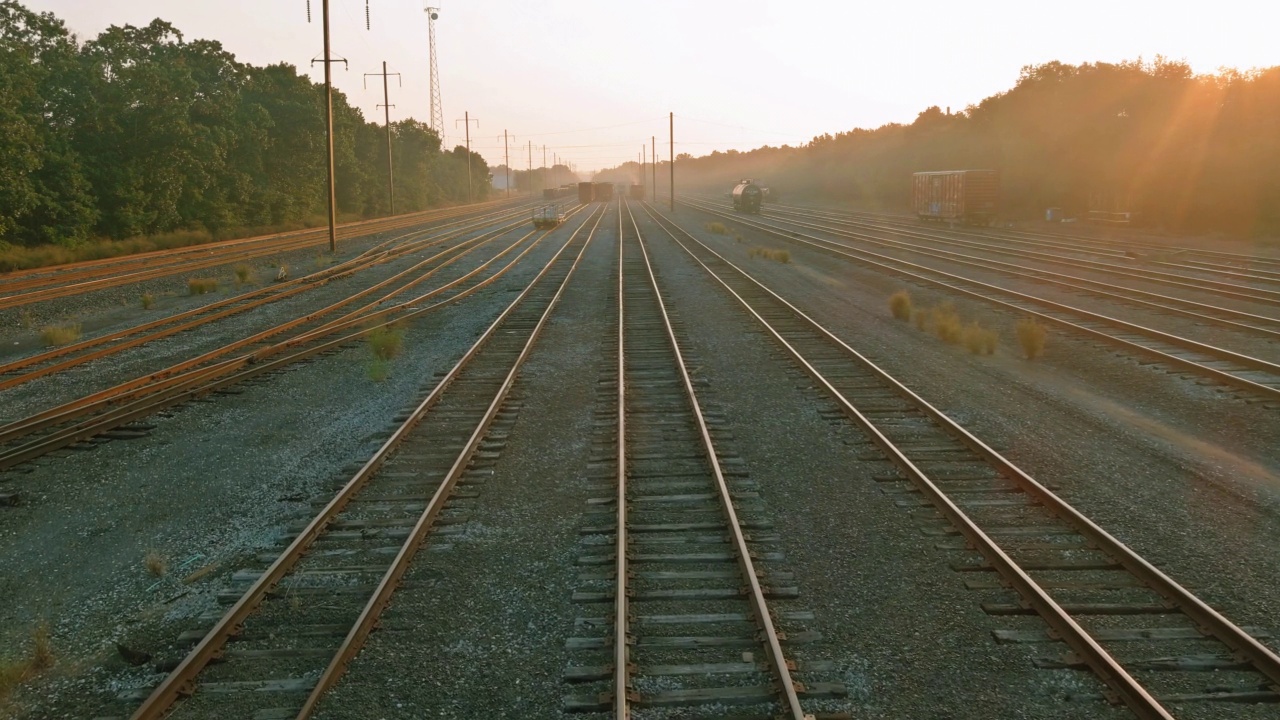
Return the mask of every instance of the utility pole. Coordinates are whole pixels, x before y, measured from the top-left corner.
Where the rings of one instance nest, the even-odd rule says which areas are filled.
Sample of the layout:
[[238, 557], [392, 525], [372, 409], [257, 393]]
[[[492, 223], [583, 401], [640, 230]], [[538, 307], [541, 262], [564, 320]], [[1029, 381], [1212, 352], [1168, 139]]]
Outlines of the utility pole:
[[674, 113], [670, 111], [669, 117], [670, 159], [670, 207], [673, 212], [675, 208], [674, 188]]
[[385, 109], [385, 118], [387, 142], [388, 187], [390, 215], [395, 215], [394, 201], [393, 165], [392, 160], [392, 128], [389, 118], [389, 111], [394, 105], [389, 104], [389, 94], [388, 79], [389, 75], [395, 75], [402, 86], [399, 73], [388, 73], [386, 60], [382, 62], [383, 69], [381, 73], [366, 73], [364, 76], [366, 89], [368, 76], [382, 75], [384, 87], [384, 104], [379, 106]]
[[651, 154], [651, 168], [653, 191], [651, 196], [656, 203], [657, 201], [656, 178], [656, 136], [651, 136], [650, 150]]
[[547, 169], [546, 154], [547, 148], [544, 144], [542, 147], [542, 168], [541, 166], [542, 174], [542, 185], [545, 192], [547, 185]]
[[[336, 203], [332, 97], [332, 79], [331, 64], [336, 62], [348, 63], [345, 59], [331, 60], [330, 29], [330, 0], [322, 0], [323, 58], [320, 62], [324, 64], [325, 78], [327, 156], [328, 218], [329, 226], [329, 238], [330, 252], [336, 252]], [[310, 21], [310, 3], [308, 2], [308, 18]], [[316, 64], [314, 58], [311, 65]]]
[[505, 179], [504, 182], [507, 197], [509, 198], [511, 193], [510, 186], [510, 173], [509, 160], [508, 137], [507, 129], [504, 129], [504, 175]]
[[[469, 132], [471, 119], [469, 117], [469, 110], [464, 113], [464, 119], [455, 120], [455, 127], [457, 122], [464, 122], [466, 130], [467, 169], [468, 183], [468, 203], [472, 203], [472, 183], [471, 154], [469, 140]], [[475, 120], [477, 128], [479, 127], [479, 119]]]
[[531, 141], [528, 141], [528, 163], [527, 180], [530, 193], [533, 194], [532, 175], [532, 145]]

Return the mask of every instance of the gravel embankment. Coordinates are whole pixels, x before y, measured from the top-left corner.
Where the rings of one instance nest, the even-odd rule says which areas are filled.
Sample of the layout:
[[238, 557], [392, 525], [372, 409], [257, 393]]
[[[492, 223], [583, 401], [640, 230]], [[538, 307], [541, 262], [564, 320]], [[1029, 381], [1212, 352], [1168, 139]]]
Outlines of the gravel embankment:
[[[333, 476], [350, 463], [362, 462], [378, 445], [396, 413], [434, 383], [434, 374], [447, 369], [559, 245], [546, 241], [502, 280], [464, 301], [418, 319], [407, 330], [403, 355], [392, 361], [389, 379], [379, 384], [369, 377], [370, 351], [361, 344], [242, 387], [244, 393], [193, 403], [148, 421], [157, 425], [147, 439], [109, 442], [90, 452], [65, 451], [39, 461], [31, 473], [11, 473], [7, 485], [22, 492], [22, 505], [5, 509], [0, 536], [0, 595], [8, 599], [0, 611], [0, 642], [5, 654], [17, 656], [34, 624], [48, 622], [58, 663], [46, 680], [16, 698], [26, 717], [87, 717], [120, 688], [136, 686], [151, 677], [147, 669], [129, 669], [113, 649], [116, 641], [145, 650], [193, 626], [193, 618], [216, 609], [216, 594], [255, 552], [271, 547], [290, 522], [310, 516], [312, 495], [331, 490]], [[167, 559], [168, 572], [158, 581], [143, 565], [150, 549]], [[208, 573], [187, 585], [182, 579], [202, 569]]]

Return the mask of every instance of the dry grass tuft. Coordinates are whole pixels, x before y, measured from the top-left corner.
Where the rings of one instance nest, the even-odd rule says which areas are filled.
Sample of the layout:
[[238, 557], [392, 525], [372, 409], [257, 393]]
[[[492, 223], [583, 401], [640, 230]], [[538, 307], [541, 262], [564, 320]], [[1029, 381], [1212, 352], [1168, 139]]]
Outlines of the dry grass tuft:
[[932, 327], [935, 335], [944, 342], [951, 344], [960, 343], [963, 329], [963, 324], [953, 305], [949, 303], [944, 303], [932, 309], [931, 314]]
[[714, 234], [721, 235], [725, 235], [728, 231], [725, 225], [719, 222], [709, 222], [704, 225], [706, 230]]
[[993, 330], [989, 330], [982, 327], [976, 322], [972, 322], [964, 327], [962, 334], [962, 342], [971, 353], [982, 355], [990, 355], [994, 353], [998, 345], [998, 334]]
[[734, 239], [736, 243], [742, 243], [744, 242], [744, 238], [739, 233], [735, 232], [734, 235]]
[[788, 264], [790, 260], [789, 252], [785, 250], [777, 250], [761, 248], [752, 248], [749, 252], [749, 257], [753, 258], [760, 257], [772, 260], [784, 264]]
[[245, 264], [235, 266], [234, 271], [236, 278], [237, 285], [241, 285], [255, 283], [257, 279], [256, 272], [252, 266]]
[[218, 287], [218, 281], [214, 278], [192, 278], [188, 280], [188, 289], [190, 295], [201, 295], [216, 291]]
[[376, 360], [387, 361], [399, 355], [403, 348], [404, 334], [403, 330], [394, 326], [385, 326], [376, 328], [368, 334], [367, 338], [371, 350]]
[[40, 337], [43, 343], [47, 346], [59, 346], [68, 344], [79, 339], [81, 335], [81, 327], [79, 323], [72, 324], [54, 325], [43, 327], [40, 332]]
[[1047, 328], [1032, 318], [1025, 318], [1017, 323], [1016, 330], [1017, 339], [1025, 357], [1030, 360], [1034, 360], [1042, 354], [1045, 347], [1047, 335]]
[[149, 310], [155, 305], [155, 296], [151, 293], [143, 293], [141, 296], [141, 305], [144, 310]]
[[33, 630], [31, 636], [31, 648], [28, 656], [20, 660], [0, 662], [0, 700], [5, 699], [21, 684], [32, 680], [42, 672], [53, 667], [55, 660], [49, 635], [47, 623], [40, 623]]
[[889, 305], [893, 317], [904, 322], [910, 320], [913, 314], [912, 302], [909, 294], [904, 290], [894, 293], [889, 299]]
[[143, 561], [144, 566], [149, 573], [156, 577], [162, 577], [167, 573], [168, 563], [167, 558], [161, 553], [154, 549], [150, 549], [145, 555]]

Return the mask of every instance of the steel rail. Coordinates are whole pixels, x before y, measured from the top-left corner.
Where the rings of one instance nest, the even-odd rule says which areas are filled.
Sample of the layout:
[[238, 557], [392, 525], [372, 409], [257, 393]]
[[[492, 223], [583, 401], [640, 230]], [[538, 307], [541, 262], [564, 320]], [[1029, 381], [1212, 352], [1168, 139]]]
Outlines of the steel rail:
[[[5, 469], [33, 459], [53, 450], [86, 440], [113, 428], [150, 415], [166, 407], [196, 398], [359, 339], [380, 328], [384, 328], [396, 322], [407, 321], [447, 305], [455, 303], [496, 281], [537, 246], [536, 240], [503, 267], [487, 278], [455, 295], [424, 308], [414, 309], [414, 304], [460, 284], [482, 270], [483, 266], [423, 296], [371, 314], [342, 321], [278, 343], [267, 348], [221, 362], [208, 368], [198, 368], [185, 375], [168, 378], [146, 389], [152, 393], [68, 428], [0, 454], [0, 469]], [[272, 361], [264, 362], [267, 357], [361, 324], [367, 324], [362, 330]], [[75, 411], [67, 411], [64, 415], [45, 419], [39, 423], [41, 428], [75, 419]], [[376, 325], [372, 323], [399, 311], [408, 311], [404, 315]], [[118, 397], [99, 400], [99, 407], [108, 407], [122, 400]], [[139, 392], [129, 396], [139, 398]]]
[[[1193, 255], [1226, 261], [1254, 265], [1258, 264], [1280, 266], [1280, 258], [1275, 258], [1182, 246], [1173, 246], [1135, 239], [1123, 242], [1101, 238], [1040, 231], [1032, 231], [1000, 228], [995, 236], [968, 230], [948, 229], [950, 233], [975, 237], [1038, 245], [1076, 251], [1084, 250], [1122, 259], [1124, 250], [1137, 247], [1158, 252], [1178, 253], [1180, 259]], [[914, 215], [897, 215], [844, 211], [825, 208], [775, 204], [774, 207], [803, 212], [811, 212], [834, 219], [866, 224], [885, 223], [891, 227], [919, 229], [920, 219]], [[1240, 273], [1241, 278], [1263, 280], [1280, 280], [1280, 271], [1241, 267], [1204, 261], [1188, 260], [1196, 265], [1159, 261], [1151, 263], [1204, 271], [1216, 271], [1220, 269], [1229, 273]]]
[[[412, 240], [391, 250], [384, 250], [369, 256], [363, 255], [311, 274], [188, 310], [177, 314], [29, 356], [0, 365], [0, 375], [9, 374], [43, 363], [49, 364], [16, 376], [0, 380], [0, 391], [135, 347], [298, 295], [338, 279], [349, 277], [365, 269], [457, 239], [478, 228], [474, 226], [452, 231], [442, 236]], [[446, 249], [453, 252], [485, 237], [487, 233]], [[405, 276], [421, 265], [431, 261], [433, 257], [393, 276], [390, 281]], [[479, 227], [492, 224], [493, 220], [485, 220]], [[51, 362], [68, 355], [75, 356], [56, 362]], [[507, 230], [513, 229], [516, 225], [507, 226]]]
[[[413, 429], [438, 402], [440, 398], [559, 257], [571, 238], [508, 306], [442, 378], [401, 425], [291, 542], [285, 550], [255, 581], [204, 637], [152, 692], [132, 716], [132, 720], [160, 720], [181, 697], [192, 695], [195, 690], [195, 680], [208, 664], [222, 656], [226, 643], [243, 632], [244, 623], [292, 569], [332, 522], [351, 502]], [[397, 559], [405, 552], [403, 547]]]
[[650, 217], [712, 277], [734, 297], [840, 405], [843, 411], [870, 435], [898, 466], [1017, 589], [1050, 625], [1140, 717], [1164, 718], [1170, 715], [1033, 580], [1018, 566], [866, 417], [790, 344], [763, 316], [668, 228], [674, 228], [784, 308], [792, 315], [870, 371], [1039, 502], [1202, 628], [1248, 662], [1280, 691], [1280, 657], [1045, 487], [987, 444], [883, 370], [807, 314], [654, 209], [646, 207]]
[[[503, 381], [500, 388], [453, 464], [441, 482], [356, 622], [303, 704], [296, 720], [304, 720], [312, 715], [324, 694], [338, 682], [373, 630], [378, 618], [386, 607], [453, 488], [466, 469], [472, 455], [483, 439], [518, 376], [519, 372], [573, 276], [599, 225], [599, 218], [587, 236], [552, 298], [532, 329], [528, 339]], [[486, 341], [543, 279], [590, 221], [589, 217], [561, 247], [539, 273], [481, 337]], [[394, 436], [387, 443], [400, 440]]]
[[[49, 426], [63, 423], [78, 416], [159, 390], [176, 383], [181, 384], [186, 372], [217, 358], [264, 341], [274, 336], [318, 319], [377, 290], [382, 282], [340, 301], [162, 369], [32, 415], [0, 427], [0, 442], [7, 442]], [[500, 228], [480, 243], [464, 249], [394, 293], [295, 338], [309, 339], [317, 337], [316, 333], [328, 329], [349, 327], [351, 318], [422, 282], [508, 231]], [[361, 320], [379, 319], [446, 291], [471, 278], [514, 250], [533, 233], [531, 232], [468, 273], [425, 294], [379, 312], [362, 316]], [[234, 362], [247, 358], [249, 362], [257, 362], [295, 343], [284, 341], [229, 361]], [[436, 261], [459, 248], [455, 247], [440, 252], [419, 264]], [[214, 367], [227, 367], [221, 364]]]
[[614, 627], [613, 712], [615, 720], [630, 720], [631, 687], [630, 678], [633, 672], [630, 656], [631, 645], [629, 595], [629, 543], [627, 531], [628, 508], [627, 503], [626, 406], [625, 283], [622, 214], [619, 206], [618, 217], [618, 327], [617, 348], [618, 352], [617, 375], [617, 446], [616, 535]]
[[[1059, 326], [1141, 353], [1157, 357], [1162, 362], [1204, 374], [1225, 384], [1245, 389], [1271, 399], [1280, 399], [1280, 387], [1257, 382], [1066, 320], [1008, 302], [941, 280], [925, 276], [921, 272], [939, 275], [952, 281], [976, 286], [984, 290], [1112, 326], [1185, 349], [1204, 353], [1216, 358], [1236, 362], [1248, 368], [1263, 370], [1280, 376], [1280, 365], [1097, 313], [1037, 297], [877, 253], [848, 247], [810, 235], [780, 230], [774, 227], [690, 204], [701, 211], [747, 225], [792, 242], [797, 242], [929, 285], [936, 286]], [[909, 270], [862, 256], [867, 256], [913, 269]]]
[[[1213, 312], [1250, 321], [1269, 323], [1280, 326], [1280, 318], [1275, 318], [1128, 287], [1120, 288], [1139, 297], [1131, 297], [1114, 291], [1119, 287], [1114, 284], [1047, 270], [935, 248], [892, 240], [886, 240], [856, 232], [784, 219], [779, 222], [791, 223], [820, 230], [853, 240], [891, 248], [900, 248], [923, 255], [988, 270], [992, 270], [1016, 277], [1021, 277], [1050, 283], [1071, 289], [1151, 307], [1166, 312], [1280, 339], [1280, 329], [1270, 329], [1183, 309], [1192, 308], [1206, 312]], [[1160, 303], [1170, 303], [1181, 307], [1173, 307]]]
[[[323, 244], [323, 238], [317, 239], [291, 239], [241, 252], [239, 248], [230, 248], [214, 256], [177, 261], [150, 268], [140, 262], [143, 269], [135, 270], [127, 268], [123, 271], [93, 273], [84, 278], [54, 276], [43, 282], [33, 285], [36, 289], [25, 292], [0, 296], [0, 310], [45, 300], [70, 296], [92, 291], [226, 264], [305, 248]], [[393, 231], [442, 219], [450, 219], [467, 213], [456, 213], [438, 217], [431, 217], [413, 220], [376, 221], [384, 224], [355, 228], [343, 235], [348, 238]], [[202, 246], [197, 246], [197, 250], [190, 250], [188, 254], [211, 253]], [[0, 292], [11, 292], [16, 288], [0, 285]], [[187, 247], [170, 251], [156, 252], [188, 252]], [[72, 284], [67, 280], [80, 280]]]
[[[1280, 291], [1170, 273], [1138, 270], [1105, 262], [1064, 256], [1040, 251], [1011, 249], [973, 240], [959, 239], [913, 229], [903, 229], [864, 223], [830, 221], [838, 224], [870, 229], [889, 234], [922, 240], [941, 245], [952, 245], [983, 252], [1041, 261], [1050, 264], [1084, 269], [1202, 292], [1208, 292], [1247, 301], [1280, 306]], [[801, 212], [777, 211], [762, 217], [774, 217], [780, 220], [815, 229], [833, 231], [830, 226], [808, 223], [778, 216], [800, 216], [813, 220], [812, 216]], [[878, 242], [913, 248], [919, 247], [901, 240], [888, 240], [876, 238]]]
[[626, 208], [636, 235], [637, 241], [671, 349], [676, 359], [676, 366], [697, 427], [703, 449], [713, 474], [720, 506], [726, 518], [739, 567], [747, 583], [747, 592], [755, 619], [761, 631], [771, 667], [782, 695], [787, 716], [796, 720], [813, 720], [813, 716], [805, 713], [800, 704], [796, 684], [791, 675], [791, 668], [786, 658], [756, 569], [704, 416], [652, 267], [642, 235], [630, 210], [630, 203], [623, 198], [622, 205]]

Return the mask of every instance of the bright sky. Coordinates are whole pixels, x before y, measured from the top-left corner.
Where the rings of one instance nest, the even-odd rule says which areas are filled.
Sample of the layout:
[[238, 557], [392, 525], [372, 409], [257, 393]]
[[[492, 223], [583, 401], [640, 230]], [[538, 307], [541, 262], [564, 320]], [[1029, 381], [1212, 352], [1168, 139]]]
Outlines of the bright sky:
[[[1280, 44], [1274, 40], [1280, 10], [1268, 0], [1079, 0], [1069, 3], [986, 0], [777, 1], [749, 0], [430, 0], [441, 8], [436, 31], [446, 143], [462, 143], [464, 110], [480, 123], [472, 129], [472, 147], [495, 165], [503, 161], [502, 131], [512, 134], [511, 165], [520, 169], [528, 165], [528, 142], [534, 145], [533, 167], [541, 165], [541, 147], [587, 171], [634, 159], [654, 135], [661, 154], [667, 153], [667, 112], [675, 112], [676, 151], [700, 155], [719, 150], [802, 143], [819, 134], [911, 120], [929, 105], [959, 109], [1012, 86], [1022, 66], [1056, 60], [1072, 63], [1165, 57], [1188, 61], [1196, 72], [1280, 65]], [[31, 9], [53, 12], [84, 40], [111, 24], [145, 24], [158, 16], [173, 23], [188, 39], [215, 38], [244, 62], [260, 65], [284, 61], [304, 68], [322, 52], [321, 0], [311, 0], [313, 23], [307, 24], [306, 0], [24, 0]], [[363, 73], [380, 72], [383, 59], [403, 80], [403, 87], [391, 86], [392, 118], [429, 119], [427, 19], [424, 0], [369, 0], [373, 29], [365, 31], [365, 0], [331, 0], [334, 54], [349, 59], [350, 70], [335, 69], [335, 84], [370, 118], [382, 119], [380, 77], [362, 87]], [[319, 64], [310, 73], [322, 81]]]

